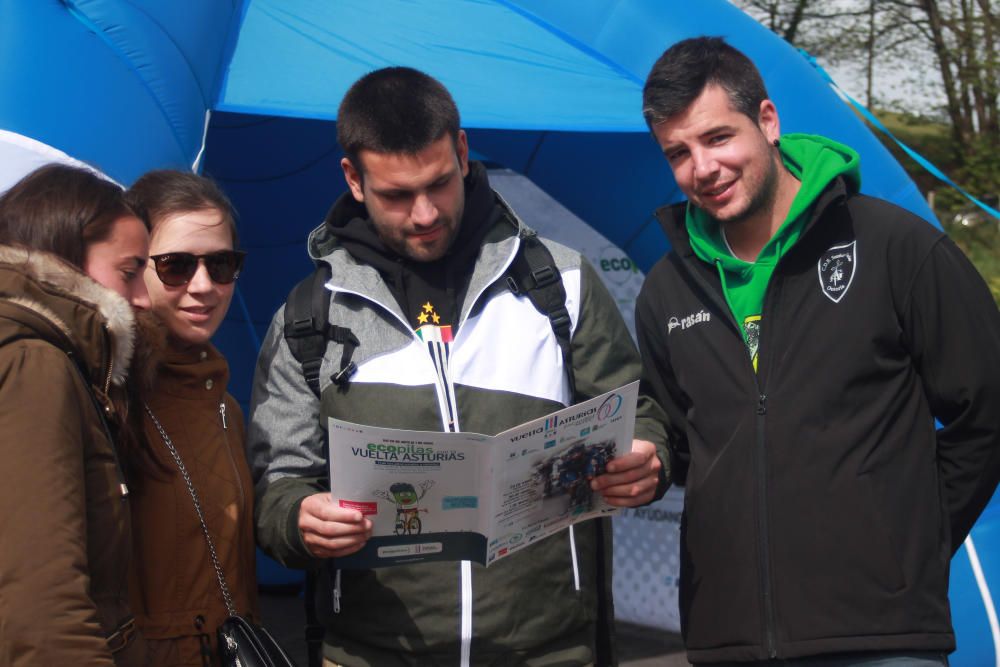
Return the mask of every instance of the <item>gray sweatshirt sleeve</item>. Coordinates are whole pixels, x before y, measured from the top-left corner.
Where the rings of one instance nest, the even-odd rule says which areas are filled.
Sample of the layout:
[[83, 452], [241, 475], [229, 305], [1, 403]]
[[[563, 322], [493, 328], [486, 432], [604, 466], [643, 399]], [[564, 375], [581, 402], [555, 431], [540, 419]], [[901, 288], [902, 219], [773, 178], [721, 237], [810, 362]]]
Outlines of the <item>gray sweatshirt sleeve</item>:
[[325, 490], [327, 476], [325, 447], [326, 431], [320, 421], [320, 402], [307, 385], [300, 364], [292, 355], [283, 334], [284, 306], [274, 316], [259, 355], [253, 383], [247, 441], [247, 455], [255, 485], [255, 517], [258, 543], [265, 552], [283, 565], [294, 567], [308, 567], [312, 562], [297, 527], [299, 505], [306, 496]]

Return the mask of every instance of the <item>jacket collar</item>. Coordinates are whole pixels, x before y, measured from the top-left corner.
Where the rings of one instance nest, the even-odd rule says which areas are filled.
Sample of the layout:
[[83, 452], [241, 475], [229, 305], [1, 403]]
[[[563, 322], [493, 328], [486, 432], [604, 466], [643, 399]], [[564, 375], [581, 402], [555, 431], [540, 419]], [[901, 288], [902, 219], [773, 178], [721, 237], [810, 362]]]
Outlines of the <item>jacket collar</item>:
[[50, 253], [0, 245], [0, 301], [20, 310], [26, 317], [19, 321], [35, 330], [36, 334], [71, 352], [84, 363], [95, 384], [124, 384], [134, 348], [134, 313], [127, 301], [115, 292], [100, 285], [74, 267]]
[[[675, 252], [683, 258], [694, 257], [686, 224], [686, 208], [689, 204], [685, 201], [680, 203], [666, 205], [656, 210], [655, 215]], [[835, 204], [846, 200], [851, 188], [841, 175], [834, 179], [816, 199], [809, 218], [802, 232], [803, 237], [809, 233], [828, 208]]]
[[211, 343], [180, 349], [169, 346], [162, 352], [162, 357], [157, 369], [155, 389], [149, 403], [154, 404], [159, 396], [220, 402], [224, 396], [229, 377], [228, 365], [225, 359]]
[[[377, 302], [394, 313], [404, 323], [408, 320], [398, 307], [395, 297], [382, 280], [377, 269], [370, 265], [358, 261], [336, 241], [324, 221], [310, 233], [308, 244], [310, 254], [315, 262], [325, 262], [331, 266], [331, 279], [328, 285], [335, 291], [355, 293]], [[520, 238], [530, 231], [497, 192], [491, 191], [495, 200], [494, 205], [500, 209], [497, 221], [485, 236], [475, 263], [467, 291], [465, 303], [461, 305], [460, 323], [465, 320], [478, 296], [502, 275], [513, 260], [520, 245]]]

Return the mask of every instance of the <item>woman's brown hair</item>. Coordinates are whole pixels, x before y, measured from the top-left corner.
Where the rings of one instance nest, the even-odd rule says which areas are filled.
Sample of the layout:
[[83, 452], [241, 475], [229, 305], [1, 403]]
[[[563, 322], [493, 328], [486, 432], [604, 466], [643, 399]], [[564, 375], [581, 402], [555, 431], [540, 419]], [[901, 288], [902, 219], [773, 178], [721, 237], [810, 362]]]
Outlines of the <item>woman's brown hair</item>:
[[129, 206], [154, 230], [157, 224], [169, 216], [208, 209], [218, 210], [222, 217], [222, 222], [230, 232], [234, 248], [238, 248], [238, 238], [233, 205], [215, 182], [209, 178], [192, 173], [173, 170], [154, 170], [143, 175], [129, 188], [125, 196]]
[[87, 169], [60, 164], [48, 164], [30, 173], [0, 197], [0, 244], [14, 245], [51, 253], [83, 270], [87, 247], [107, 239], [116, 220], [135, 214], [125, 200], [122, 188]]
[[[88, 246], [108, 239], [118, 218], [136, 215], [125, 200], [123, 188], [88, 169], [55, 163], [43, 166], [28, 174], [0, 197], [0, 244], [14, 245], [55, 255], [83, 272]], [[126, 458], [134, 447], [136, 433], [131, 425], [130, 406], [122, 389], [113, 386], [110, 397], [114, 408], [115, 440]]]

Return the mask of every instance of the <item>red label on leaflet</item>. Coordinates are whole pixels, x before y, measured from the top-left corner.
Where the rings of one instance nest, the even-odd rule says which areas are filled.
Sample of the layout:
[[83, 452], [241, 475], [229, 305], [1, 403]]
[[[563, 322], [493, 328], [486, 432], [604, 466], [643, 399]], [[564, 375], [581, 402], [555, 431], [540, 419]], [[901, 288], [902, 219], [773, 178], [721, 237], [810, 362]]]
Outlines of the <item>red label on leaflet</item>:
[[373, 515], [377, 515], [377, 502], [365, 502], [345, 500], [341, 499], [339, 502], [340, 507], [348, 509], [355, 509], [361, 511], [364, 516]]

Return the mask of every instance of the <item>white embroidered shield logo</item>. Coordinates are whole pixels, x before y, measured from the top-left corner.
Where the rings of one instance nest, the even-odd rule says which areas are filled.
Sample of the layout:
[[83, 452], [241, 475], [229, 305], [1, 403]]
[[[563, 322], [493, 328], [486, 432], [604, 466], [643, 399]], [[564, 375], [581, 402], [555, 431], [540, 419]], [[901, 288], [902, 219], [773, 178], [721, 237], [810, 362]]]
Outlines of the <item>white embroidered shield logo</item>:
[[833, 302], [838, 303], [846, 294], [857, 271], [858, 255], [855, 240], [848, 244], [834, 246], [830, 248], [821, 256], [817, 266], [820, 285], [823, 294]]

